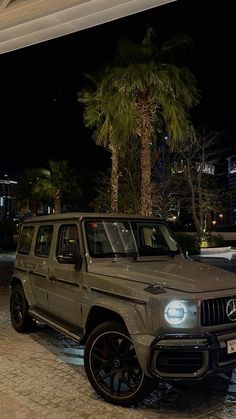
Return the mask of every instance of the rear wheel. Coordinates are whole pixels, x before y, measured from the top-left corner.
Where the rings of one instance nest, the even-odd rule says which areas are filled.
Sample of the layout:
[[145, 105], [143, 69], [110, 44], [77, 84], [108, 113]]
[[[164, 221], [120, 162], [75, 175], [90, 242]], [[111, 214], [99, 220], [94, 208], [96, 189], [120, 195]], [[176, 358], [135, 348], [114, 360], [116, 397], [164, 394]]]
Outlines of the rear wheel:
[[11, 321], [13, 326], [16, 331], [21, 332], [26, 332], [30, 330], [34, 325], [35, 323], [32, 317], [28, 315], [28, 304], [22, 287], [20, 284], [16, 284], [11, 290], [10, 305]]
[[153, 380], [147, 377], [142, 370], [138, 361], [133, 344], [126, 330], [121, 324], [113, 322], [107, 322], [98, 326], [91, 334], [88, 339], [85, 349], [84, 359], [86, 374], [91, 384], [98, 394], [111, 403], [123, 406], [135, 405], [149, 395], [153, 389]]

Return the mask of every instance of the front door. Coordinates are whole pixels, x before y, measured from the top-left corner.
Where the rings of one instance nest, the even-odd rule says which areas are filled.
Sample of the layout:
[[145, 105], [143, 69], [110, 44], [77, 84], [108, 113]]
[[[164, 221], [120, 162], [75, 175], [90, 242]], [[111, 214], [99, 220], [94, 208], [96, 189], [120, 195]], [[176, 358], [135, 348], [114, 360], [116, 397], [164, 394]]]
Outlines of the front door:
[[[58, 227], [57, 242], [55, 249], [55, 254], [51, 255], [49, 269], [49, 296], [50, 310], [52, 314], [64, 322], [68, 322], [80, 326], [82, 325], [81, 304], [82, 291], [81, 290], [81, 273], [75, 263], [70, 263], [70, 258], [76, 258], [76, 256], [80, 254], [80, 247], [77, 224], [63, 224]], [[68, 257], [68, 263], [65, 262]]]
[[35, 303], [36, 308], [40, 310], [47, 310], [48, 304], [48, 286], [49, 264], [49, 258], [52, 245], [53, 230], [53, 226], [48, 224], [40, 226], [37, 233], [36, 242], [34, 252], [34, 262], [33, 267], [29, 269], [30, 281], [33, 291]]

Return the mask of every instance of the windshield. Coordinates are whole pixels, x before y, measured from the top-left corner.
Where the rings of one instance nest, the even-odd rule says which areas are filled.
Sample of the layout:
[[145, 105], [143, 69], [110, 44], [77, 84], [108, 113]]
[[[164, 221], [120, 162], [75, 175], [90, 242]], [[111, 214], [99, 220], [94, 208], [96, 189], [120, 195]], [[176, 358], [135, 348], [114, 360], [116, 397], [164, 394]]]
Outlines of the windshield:
[[178, 246], [173, 236], [165, 223], [161, 222], [154, 222], [123, 220], [93, 220], [85, 222], [85, 227], [87, 243], [89, 252], [92, 257], [105, 257], [128, 256], [136, 257], [141, 256], [175, 255], [180, 253]]

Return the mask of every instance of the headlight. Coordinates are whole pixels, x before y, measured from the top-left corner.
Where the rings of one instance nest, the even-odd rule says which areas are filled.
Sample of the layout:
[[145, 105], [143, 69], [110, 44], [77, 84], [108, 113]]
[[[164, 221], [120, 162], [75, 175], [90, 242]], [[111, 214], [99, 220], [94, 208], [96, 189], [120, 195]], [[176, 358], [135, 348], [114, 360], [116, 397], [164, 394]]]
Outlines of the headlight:
[[167, 305], [165, 309], [165, 317], [166, 321], [170, 324], [175, 325], [182, 323], [186, 319], [187, 311], [186, 307], [182, 302], [178, 301], [173, 301]]

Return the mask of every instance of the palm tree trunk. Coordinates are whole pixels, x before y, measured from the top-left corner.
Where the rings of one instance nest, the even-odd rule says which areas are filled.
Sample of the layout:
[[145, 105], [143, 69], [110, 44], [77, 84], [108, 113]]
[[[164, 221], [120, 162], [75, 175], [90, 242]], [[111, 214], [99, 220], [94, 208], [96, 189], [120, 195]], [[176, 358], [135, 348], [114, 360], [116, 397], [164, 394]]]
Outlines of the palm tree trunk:
[[152, 205], [151, 188], [151, 168], [152, 164], [151, 157], [151, 137], [153, 128], [153, 124], [154, 116], [156, 111], [156, 107], [155, 103], [152, 103], [152, 98], [150, 98], [148, 93], [144, 90], [138, 97], [136, 101], [136, 105], [138, 116], [139, 123], [138, 130], [138, 134], [140, 138], [141, 146], [141, 153], [140, 157], [141, 161], [141, 214], [149, 216], [153, 215]]
[[38, 209], [38, 205], [33, 203], [31, 204], [31, 208], [28, 209], [31, 211], [32, 216], [36, 216], [37, 214]]
[[61, 213], [61, 205], [62, 195], [59, 189], [56, 193], [54, 201], [54, 206], [55, 214], [57, 214]]
[[111, 143], [110, 142], [109, 147], [109, 148], [111, 152], [111, 158], [112, 162], [111, 173], [111, 211], [115, 213], [119, 212], [118, 211], [118, 189], [119, 191], [118, 174], [119, 161], [118, 154], [118, 148], [117, 144]]
[[151, 160], [150, 139], [148, 134], [146, 131], [142, 133], [141, 142], [141, 171], [142, 175], [141, 182], [141, 215], [152, 215], [152, 211], [151, 190]]
[[141, 215], [152, 215], [151, 185], [151, 158], [150, 139], [151, 141], [150, 123], [149, 119], [145, 111], [145, 105], [139, 104], [139, 130], [138, 130], [140, 138], [141, 146], [141, 153], [140, 157], [141, 161]]

